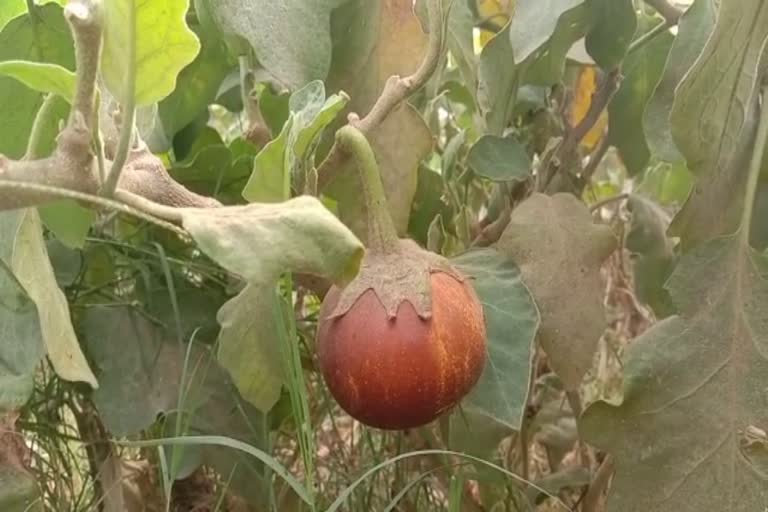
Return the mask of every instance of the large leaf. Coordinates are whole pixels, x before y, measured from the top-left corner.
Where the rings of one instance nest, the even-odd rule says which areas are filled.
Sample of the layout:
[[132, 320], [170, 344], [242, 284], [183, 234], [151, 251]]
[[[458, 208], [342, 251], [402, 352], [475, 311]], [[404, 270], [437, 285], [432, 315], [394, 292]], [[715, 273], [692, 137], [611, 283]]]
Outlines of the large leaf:
[[20, 15], [26, 11], [26, 5], [24, 0], [6, 0], [0, 4], [0, 30], [13, 18]]
[[643, 170], [648, 163], [651, 155], [643, 132], [643, 119], [647, 103], [662, 75], [668, 54], [674, 38], [669, 32], [665, 32], [625, 58], [622, 67], [624, 78], [618, 91], [609, 105], [608, 139], [611, 144], [616, 146], [629, 174], [633, 175]]
[[223, 32], [241, 37], [249, 42], [260, 64], [280, 82], [292, 89], [296, 89], [313, 80], [326, 78], [331, 60], [330, 14], [332, 10], [348, 0], [320, 0], [309, 2], [298, 0], [285, 0], [278, 2], [267, 0], [198, 0], [197, 5], [202, 5], [216, 26]]
[[[0, 62], [15, 61], [29, 61], [56, 64], [70, 70], [74, 69], [74, 50], [69, 28], [63, 16], [61, 7], [53, 3], [36, 8], [34, 15], [26, 14], [15, 18], [8, 22], [0, 33]], [[19, 158], [24, 154], [28, 137], [36, 114], [42, 102], [42, 95], [13, 78], [0, 76], [0, 110], [3, 114], [3, 121], [0, 125], [0, 153], [13, 158]], [[52, 140], [58, 129], [56, 123], [46, 127], [45, 138]]]
[[[103, 4], [104, 40], [100, 71], [109, 90], [118, 101], [123, 101], [127, 98], [129, 82], [126, 78], [128, 70], [132, 47], [135, 52], [134, 57], [136, 69], [134, 98], [138, 106], [149, 105], [166, 97], [174, 90], [179, 72], [194, 59], [200, 49], [200, 42], [186, 24], [185, 18], [190, 0], [155, 0], [139, 4], [134, 0], [105, 0]], [[132, 41], [130, 21], [133, 17], [135, 23], [133, 29], [136, 37]]]
[[587, 0], [586, 3], [592, 14], [593, 26], [587, 36], [585, 42], [587, 50], [598, 65], [605, 69], [611, 69], [618, 65], [625, 56], [637, 27], [637, 19], [635, 9], [632, 0]]
[[291, 177], [304, 178], [311, 167], [315, 148], [324, 129], [333, 122], [337, 115], [346, 105], [347, 99], [337, 94], [332, 95], [326, 99], [324, 84], [320, 81], [313, 81], [291, 95], [289, 103], [289, 118], [279, 135], [265, 146], [255, 159], [253, 172], [243, 191], [243, 195], [249, 202], [273, 202], [287, 200], [290, 196]]
[[[407, 76], [417, 69], [426, 51], [427, 39], [414, 12], [412, 0], [353, 0], [343, 10], [333, 32], [339, 38], [334, 48], [333, 64], [328, 82], [331, 89], [342, 89], [350, 94], [350, 110], [362, 116], [368, 113], [383, 89], [386, 81], [391, 75]], [[389, 209], [399, 233], [406, 233], [412, 203], [417, 187], [418, 164], [429, 152], [432, 146], [432, 136], [424, 121], [416, 110], [406, 103], [398, 107], [369, 136], [380, 170]], [[336, 180], [329, 193], [339, 200], [339, 211], [342, 219], [363, 239], [367, 234], [364, 224], [365, 210], [357, 174], [348, 165], [341, 178]]]
[[756, 105], [758, 101], [758, 85], [765, 71], [760, 62], [768, 32], [768, 3], [757, 0], [721, 1], [714, 30], [702, 53], [677, 87], [674, 104], [670, 116], [674, 141], [688, 162], [688, 167], [698, 178], [691, 194], [683, 209], [674, 219], [670, 229], [673, 234], [682, 237], [685, 246], [689, 247], [713, 238], [733, 232], [738, 224], [744, 194], [736, 192], [744, 188], [747, 149], [753, 145]]
[[0, 214], [0, 411], [17, 409], [25, 403], [33, 391], [35, 370], [45, 353], [36, 307], [11, 271], [14, 242], [23, 215], [19, 210]]
[[659, 512], [691, 512], [703, 510], [750, 512], [763, 509], [768, 502], [768, 466], [749, 450], [767, 444], [768, 410], [765, 399], [768, 377], [768, 261], [749, 249], [743, 236], [737, 235], [699, 245], [683, 258], [670, 279], [669, 290], [681, 314], [660, 322], [631, 344], [624, 360], [625, 383], [623, 403], [617, 408], [601, 401], [589, 407], [582, 418], [581, 430], [587, 440], [613, 453], [616, 459], [616, 474], [611, 489], [609, 511], [634, 512], [653, 510]]
[[48, 356], [56, 373], [65, 380], [85, 382], [97, 388], [97, 382], [80, 348], [70, 317], [69, 306], [65, 295], [59, 287], [49, 259], [45, 242], [43, 238], [43, 228], [37, 211], [32, 208], [23, 211], [16, 237], [12, 260], [12, 268], [17, 278], [37, 307], [39, 315], [40, 327]]
[[483, 306], [486, 323], [488, 355], [484, 369], [479, 381], [462, 403], [464, 409], [512, 429], [519, 429], [523, 418], [528, 392], [533, 352], [533, 342], [539, 323], [539, 314], [530, 293], [523, 282], [520, 270], [510, 261], [494, 249], [481, 249], [467, 252], [453, 259], [452, 263], [469, 278]]
[[524, 61], [550, 39], [555, 31], [560, 17], [568, 11], [583, 4], [584, 0], [517, 0], [509, 34], [514, 52], [515, 63], [520, 63]]
[[557, 194], [553, 196], [534, 194], [513, 210], [511, 220], [498, 243], [498, 249], [515, 261], [521, 270], [525, 284], [530, 288], [541, 313], [539, 338], [553, 368], [569, 389], [577, 389], [584, 375], [591, 365], [594, 351], [605, 326], [603, 307], [603, 289], [600, 276], [601, 263], [613, 252], [617, 240], [607, 226], [594, 224], [590, 212], [584, 204], [570, 194]]
[[673, 105], [675, 90], [703, 49], [714, 27], [717, 9], [714, 0], [696, 0], [680, 19], [678, 26], [678, 31], [669, 54], [663, 75], [646, 107], [644, 122], [645, 136], [651, 151], [654, 155], [668, 161], [683, 160], [682, 156], [673, 142], [670, 121], [670, 112]]

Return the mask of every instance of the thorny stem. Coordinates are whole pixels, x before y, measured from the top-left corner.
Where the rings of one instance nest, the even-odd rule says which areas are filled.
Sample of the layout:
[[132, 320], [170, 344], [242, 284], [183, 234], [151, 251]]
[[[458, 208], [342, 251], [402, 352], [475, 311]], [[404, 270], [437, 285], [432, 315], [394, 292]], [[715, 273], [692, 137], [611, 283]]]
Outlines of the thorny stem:
[[[350, 115], [349, 123], [357, 127], [364, 135], [369, 136], [374, 129], [381, 124], [396, 107], [409, 96], [421, 88], [433, 74], [437, 67], [445, 46], [445, 34], [444, 19], [447, 13], [443, 12], [442, 0], [428, 0], [429, 31], [428, 48], [422, 61], [417, 70], [411, 75], [404, 77], [393, 75], [387, 81], [381, 94], [365, 117], [360, 118], [355, 114]], [[338, 144], [334, 144], [326, 157], [317, 168], [318, 180], [317, 187], [319, 191], [335, 179], [349, 156]]]
[[353, 157], [360, 176], [367, 212], [368, 244], [375, 253], [390, 253], [397, 250], [398, 244], [398, 235], [388, 209], [385, 195], [375, 156], [365, 135], [356, 127], [352, 125], [346, 125], [336, 132], [336, 144]]
[[109, 197], [113, 196], [119, 182], [120, 177], [126, 162], [128, 154], [133, 142], [136, 107], [135, 99], [136, 79], [136, 17], [135, 8], [132, 6], [127, 9], [128, 43], [127, 70], [125, 96], [122, 100], [122, 121], [120, 129], [120, 136], [111, 169], [101, 191], [102, 195]]
[[744, 208], [740, 226], [740, 235], [745, 245], [749, 243], [750, 224], [751, 224], [757, 188], [768, 135], [768, 104], [768, 82], [761, 87], [761, 95], [759, 104], [761, 110], [755, 143], [749, 169]]

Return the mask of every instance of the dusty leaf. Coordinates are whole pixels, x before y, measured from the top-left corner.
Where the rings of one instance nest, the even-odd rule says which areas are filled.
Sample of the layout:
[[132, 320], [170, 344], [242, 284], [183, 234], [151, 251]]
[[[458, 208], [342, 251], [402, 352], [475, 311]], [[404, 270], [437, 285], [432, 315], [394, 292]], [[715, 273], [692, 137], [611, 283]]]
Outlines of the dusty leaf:
[[[121, 101], [127, 97], [128, 87], [127, 73], [131, 46], [135, 48], [134, 56], [136, 68], [134, 96], [137, 106], [149, 105], [166, 97], [174, 90], [179, 72], [194, 60], [200, 49], [199, 40], [187, 25], [185, 17], [189, 6], [189, 0], [156, 0], [140, 2], [133, 0], [105, 0], [103, 4], [104, 42], [100, 70], [108, 89], [114, 97]], [[135, 41], [131, 37], [129, 23], [131, 10], [135, 19]]]
[[[462, 408], [476, 416], [482, 416], [485, 423], [494, 423], [504, 426], [493, 431], [498, 434], [519, 429], [523, 418], [528, 391], [534, 339], [539, 323], [539, 313], [528, 289], [522, 281], [521, 272], [514, 263], [493, 248], [468, 251], [450, 261], [468, 278], [483, 306], [487, 332], [487, 360], [482, 374], [477, 384], [462, 402]], [[456, 432], [471, 429], [475, 422], [463, 423], [464, 428], [457, 427]], [[464, 422], [459, 416], [455, 421]]]
[[673, 43], [665, 66], [664, 73], [647, 105], [643, 121], [646, 139], [652, 153], [662, 159], [669, 161], [682, 160], [682, 156], [675, 145], [671, 134], [670, 113], [674, 100], [675, 90], [702, 51], [713, 29], [717, 11], [716, 0], [697, 0], [685, 11], [678, 24], [678, 32]]
[[[427, 38], [413, 9], [413, 2], [409, 0], [367, 1], [357, 0], [349, 3], [345, 10], [347, 26], [339, 23], [339, 29], [345, 28], [350, 32], [338, 31], [339, 36], [348, 41], [354, 40], [356, 44], [342, 44], [334, 54], [334, 60], [328, 82], [331, 89], [342, 89], [350, 94], [349, 110], [363, 116], [368, 113], [383, 89], [386, 81], [391, 75], [407, 76], [418, 68], [426, 49]], [[370, 134], [369, 138], [378, 162], [389, 208], [398, 231], [402, 234], [406, 231], [413, 201], [417, 187], [418, 164], [432, 148], [432, 135], [420, 114], [407, 103], [396, 109]], [[342, 218], [363, 239], [367, 234], [361, 220], [366, 217], [357, 175], [352, 166], [348, 166], [342, 177], [336, 179], [329, 193], [339, 199], [339, 211]]]
[[584, 412], [580, 428], [586, 440], [613, 453], [616, 458], [616, 475], [612, 483], [608, 511], [617, 512], [691, 512], [703, 510], [750, 512], [762, 510], [768, 503], [768, 474], [751, 439], [750, 432], [764, 430], [768, 423], [765, 391], [768, 387], [768, 265], [764, 257], [748, 248], [741, 234], [711, 241], [698, 246], [685, 255], [671, 276], [668, 287], [680, 315], [667, 318], [644, 333], [630, 345], [624, 360], [624, 399], [620, 407], [597, 401]]
[[342, 285], [356, 274], [363, 252], [362, 244], [318, 199], [308, 196], [301, 196], [281, 203], [271, 204], [256, 203], [245, 206], [234, 206], [218, 208], [186, 208], [181, 210], [183, 226], [190, 232], [202, 251], [230, 272], [237, 274], [252, 283], [274, 283], [283, 272], [298, 272], [319, 275]]
[[22, 217], [21, 210], [0, 213], [0, 411], [18, 409], [24, 404], [32, 393], [36, 368], [45, 353], [36, 307], [14, 275], [11, 267], [14, 244]]
[[24, 211], [17, 233], [12, 261], [12, 268], [18, 280], [37, 306], [41, 330], [48, 357], [56, 373], [65, 380], [86, 382], [96, 389], [98, 384], [82, 352], [71, 321], [69, 307], [66, 297], [58, 285], [47, 251], [40, 218], [36, 210], [29, 209]]
[[531, 290], [541, 313], [541, 325], [539, 329], [539, 338], [553, 368], [569, 389], [576, 389], [591, 364], [594, 351], [605, 326], [605, 320], [602, 302], [603, 292], [600, 275], [601, 263], [613, 252], [617, 240], [607, 226], [594, 224], [588, 208], [571, 194], [557, 194], [550, 196], [536, 193], [513, 210], [510, 223], [498, 243], [498, 249], [513, 260], [520, 268], [525, 283]]
[[673, 235], [680, 236], [685, 247], [690, 247], [710, 239], [731, 233], [737, 228], [743, 196], [749, 150], [753, 143], [758, 97], [758, 87], [766, 67], [761, 65], [761, 59], [768, 36], [768, 3], [758, 0], [721, 2], [714, 29], [702, 52], [676, 89], [673, 107], [670, 115], [672, 135], [676, 145], [687, 161], [688, 167], [698, 180], [684, 207], [673, 220], [670, 230]]
[[507, 25], [486, 43], [480, 55], [478, 73], [477, 103], [484, 116], [489, 134], [501, 135], [512, 114], [514, 107], [519, 77], [519, 69], [514, 63], [513, 49], [509, 37], [509, 25]]

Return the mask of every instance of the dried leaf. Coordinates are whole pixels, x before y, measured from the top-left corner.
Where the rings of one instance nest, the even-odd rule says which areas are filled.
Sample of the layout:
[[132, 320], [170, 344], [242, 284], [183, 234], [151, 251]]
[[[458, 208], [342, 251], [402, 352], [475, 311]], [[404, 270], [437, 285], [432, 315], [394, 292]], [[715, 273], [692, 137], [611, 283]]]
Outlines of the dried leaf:
[[513, 210], [510, 223], [498, 243], [498, 249], [515, 261], [522, 271], [524, 281], [531, 291], [541, 312], [540, 340], [552, 366], [568, 389], [576, 389], [591, 364], [594, 351], [605, 326], [605, 321], [602, 303], [603, 291], [599, 272], [602, 262], [615, 250], [616, 238], [608, 227], [594, 224], [590, 213], [586, 206], [571, 194], [557, 194], [550, 196], [535, 194]]

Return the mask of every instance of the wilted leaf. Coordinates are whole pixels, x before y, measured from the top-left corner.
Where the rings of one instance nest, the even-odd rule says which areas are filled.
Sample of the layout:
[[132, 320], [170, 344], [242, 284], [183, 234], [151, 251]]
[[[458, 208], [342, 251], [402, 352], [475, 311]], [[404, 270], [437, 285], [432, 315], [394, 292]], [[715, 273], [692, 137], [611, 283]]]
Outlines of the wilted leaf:
[[39, 92], [45, 92], [57, 94], [71, 103], [75, 87], [75, 73], [61, 66], [53, 64], [16, 60], [0, 62], [0, 74], [9, 77], [16, 79], [30, 88]]
[[768, 426], [765, 391], [768, 386], [768, 280], [768, 262], [747, 247], [743, 236], [739, 235], [711, 241], [696, 247], [682, 258], [667, 285], [680, 314], [658, 323], [630, 344], [624, 360], [624, 401], [618, 408], [601, 401], [589, 407], [582, 418], [581, 429], [586, 440], [613, 453], [616, 459], [616, 475], [612, 483], [608, 511], [697, 512], [704, 509], [743, 512], [761, 510], [768, 502], [768, 476], [763, 465], [742, 450], [750, 429]]
[[[765, 70], [761, 66], [761, 58], [768, 33], [768, 3], [758, 0], [745, 0], [736, 2], [721, 2], [714, 30], [701, 54], [676, 89], [675, 100], [670, 117], [674, 142], [686, 159], [689, 169], [698, 178], [694, 188], [682, 211], [674, 218], [670, 230], [672, 234], [681, 237], [684, 247], [690, 247], [710, 239], [733, 232], [738, 224], [746, 173], [748, 149], [752, 146], [759, 84]], [[723, 62], [731, 64], [724, 67]]]
[[314, 197], [301, 196], [279, 204], [256, 204], [215, 208], [181, 208], [183, 226], [190, 232], [202, 251], [229, 271], [245, 278], [249, 283], [272, 283], [285, 271], [319, 275], [338, 283], [344, 283], [356, 275], [363, 253], [363, 247], [358, 239]]
[[492, 135], [484, 135], [471, 147], [467, 157], [467, 164], [479, 175], [494, 181], [523, 181], [529, 177], [531, 172], [531, 162], [524, 146], [512, 137], [499, 137]]
[[24, 211], [17, 231], [12, 261], [12, 268], [18, 280], [37, 306], [41, 330], [48, 357], [56, 373], [65, 380], [86, 382], [95, 388], [98, 384], [81, 350], [71, 322], [69, 307], [66, 297], [58, 286], [47, 252], [46, 245], [43, 239], [42, 225], [36, 210], [28, 209]]
[[[124, 101], [128, 90], [127, 74], [131, 48], [135, 43], [135, 62], [136, 66], [134, 98], [138, 106], [149, 105], [166, 97], [174, 90], [179, 72], [194, 60], [200, 49], [199, 40], [186, 24], [185, 18], [190, 0], [154, 0], [138, 5], [135, 0], [105, 0], [103, 4], [104, 40], [100, 71], [109, 90], [118, 101]], [[130, 17], [135, 16], [135, 41], [131, 39]]]
[[285, 0], [278, 2], [267, 0], [197, 0], [196, 6], [202, 5], [218, 28], [224, 33], [241, 37], [249, 42], [260, 64], [275, 78], [291, 89], [296, 89], [313, 80], [326, 78], [331, 61], [330, 12], [348, 0], [320, 0], [308, 3], [301, 0]]
[[242, 292], [222, 306], [217, 316], [221, 329], [219, 340], [218, 360], [226, 368], [244, 398], [258, 409], [266, 413], [273, 407], [279, 398], [284, 378], [277, 333], [272, 314], [272, 302], [274, 295], [272, 288], [250, 284]]
[[623, 80], [619, 89], [609, 105], [609, 125], [608, 138], [610, 143], [616, 147], [627, 170], [630, 175], [637, 174], [645, 168], [651, 156], [643, 129], [643, 119], [647, 103], [662, 75], [668, 54], [674, 38], [670, 32], [665, 32], [625, 58], [622, 65]]
[[591, 13], [593, 25], [586, 37], [586, 48], [589, 54], [602, 69], [609, 70], [618, 65], [625, 56], [637, 28], [637, 18], [634, 5], [632, 0], [586, 0], [586, 4]]
[[36, 368], [45, 353], [36, 307], [14, 275], [11, 268], [15, 238], [22, 217], [21, 210], [0, 213], [0, 411], [18, 409], [24, 404], [32, 393]]
[[[61, 7], [50, 3], [37, 8], [34, 16], [27, 14], [15, 18], [8, 22], [0, 33], [0, 62], [21, 60], [57, 64], [67, 69], [74, 69], [74, 53], [70, 30], [63, 16]], [[0, 77], [0, 109], [3, 113], [3, 120], [0, 124], [0, 152], [12, 158], [20, 158], [25, 152], [28, 137], [36, 114], [42, 102], [42, 95], [14, 79], [7, 77]], [[46, 137], [52, 140], [59, 127], [55, 125], [48, 127]]]
[[332, 95], [326, 99], [324, 83], [320, 81], [313, 81], [291, 95], [289, 102], [289, 117], [278, 137], [269, 142], [256, 157], [252, 173], [242, 193], [244, 198], [251, 202], [271, 202], [284, 201], [290, 197], [291, 177], [303, 179], [307, 172], [313, 165], [314, 150], [323, 131], [336, 117], [346, 104], [346, 98], [337, 94]]
[[523, 62], [550, 39], [555, 32], [560, 17], [568, 11], [582, 5], [585, 0], [517, 0], [509, 34], [511, 43], [515, 53], [514, 60], [516, 64]]
[[498, 249], [513, 260], [520, 268], [525, 284], [530, 288], [541, 314], [539, 338], [553, 368], [569, 389], [577, 389], [584, 375], [591, 365], [594, 351], [605, 326], [603, 306], [603, 289], [600, 276], [601, 263], [614, 251], [616, 240], [609, 227], [594, 224], [590, 213], [586, 206], [571, 194], [557, 194], [553, 196], [534, 194], [513, 210], [510, 223], [498, 243]]
[[[407, 76], [417, 69], [426, 50], [427, 36], [423, 33], [418, 19], [414, 14], [412, 0], [392, 0], [384, 1], [354, 0], [343, 9], [347, 25], [335, 24], [335, 33], [345, 42], [334, 47], [334, 60], [328, 82], [331, 89], [342, 89], [350, 94], [349, 110], [362, 116], [368, 113], [383, 89], [386, 81], [391, 75]], [[390, 212], [400, 235], [406, 232], [412, 203], [417, 187], [418, 164], [429, 152], [432, 146], [432, 135], [420, 114], [407, 103], [396, 108], [370, 135], [369, 139], [377, 159]], [[349, 164], [342, 176], [334, 182], [329, 194], [339, 200], [339, 211], [342, 218], [359, 237], [365, 238], [367, 233], [361, 221], [365, 218], [365, 208], [356, 171]]]
[[483, 306], [486, 321], [488, 357], [482, 374], [476, 386], [462, 402], [464, 410], [486, 417], [486, 421], [493, 421], [515, 430], [520, 429], [527, 397], [533, 351], [533, 342], [539, 323], [539, 314], [530, 293], [524, 283], [519, 269], [509, 260], [494, 249], [481, 249], [467, 252], [450, 260], [460, 271], [468, 276]]
[[[571, 126], [575, 126], [583, 120], [587, 113], [592, 102], [593, 95], [597, 89], [597, 73], [594, 66], [588, 65], [583, 65], [579, 71], [574, 88], [574, 99], [570, 102], [569, 119]], [[601, 139], [608, 123], [608, 115], [607, 110], [603, 110], [595, 123], [581, 140], [581, 144], [591, 150]]]
[[670, 112], [673, 105], [675, 90], [702, 51], [715, 23], [717, 7], [714, 0], [696, 0], [686, 11], [679, 21], [677, 34], [671, 48], [663, 75], [647, 105], [644, 117], [645, 136], [651, 151], [655, 156], [668, 161], [675, 161], [684, 159], [673, 142], [670, 123]]

